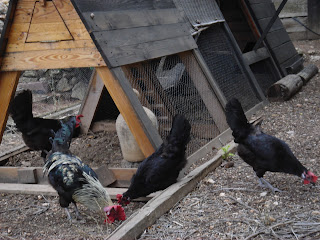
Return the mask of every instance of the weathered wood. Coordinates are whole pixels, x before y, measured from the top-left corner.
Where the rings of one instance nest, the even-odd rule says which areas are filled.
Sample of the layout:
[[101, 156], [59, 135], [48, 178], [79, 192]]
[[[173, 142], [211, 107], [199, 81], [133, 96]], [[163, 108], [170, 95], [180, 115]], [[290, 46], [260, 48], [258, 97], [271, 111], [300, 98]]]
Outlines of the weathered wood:
[[285, 61], [293, 57], [298, 54], [292, 42], [290, 41], [283, 44], [272, 49], [273, 52], [277, 59], [280, 64], [284, 63]]
[[171, 0], [164, 0], [160, 1], [156, 0], [141, 1], [131, 0], [121, 0], [116, 1], [102, 0], [98, 1], [94, 0], [85, 0], [87, 1], [79, 0], [72, 0], [73, 4], [82, 12], [106, 11], [120, 11], [133, 9], [148, 10], [155, 9], [159, 9], [174, 8], [175, 6], [173, 1]]
[[[108, 44], [102, 41], [97, 42], [100, 46], [101, 50], [105, 55], [104, 59], [109, 63], [111, 67], [115, 67], [143, 61], [147, 60], [177, 53], [193, 49], [197, 47], [196, 43], [191, 35], [187, 36], [188, 35], [180, 37], [149, 42], [142, 42], [137, 44], [121, 46], [113, 48], [109, 48]], [[94, 38], [98, 38], [99, 33], [93, 33]]]
[[99, 180], [104, 187], [108, 186], [113, 183], [117, 180], [115, 176], [111, 170], [106, 166], [108, 165], [103, 165], [99, 167], [95, 170], [95, 173], [99, 176]]
[[140, 103], [132, 88], [125, 77], [123, 72], [119, 68], [118, 70], [114, 69], [117, 79], [113, 75], [110, 70], [106, 67], [96, 68], [99, 75], [103, 81], [114, 102], [118, 108], [120, 112], [124, 118], [128, 126], [136, 140], [141, 150], [146, 157], [152, 154], [157, 147], [161, 144], [161, 138], [157, 132], [152, 125], [151, 121], [147, 116]]
[[21, 144], [23, 145], [18, 146], [13, 149], [12, 149], [9, 151], [5, 152], [0, 155], [0, 165], [1, 167], [3, 162], [8, 160], [8, 158], [16, 155], [29, 149], [25, 144]]
[[[165, 190], [160, 193], [151, 200], [146, 204], [138, 211], [134, 213], [107, 238], [113, 240], [122, 240], [134, 239], [138, 238], [143, 231], [149, 226], [153, 224], [157, 219], [175, 205], [177, 202], [191, 191], [192, 191], [197, 184], [202, 179], [211, 171], [212, 171], [221, 164], [221, 154], [217, 154], [213, 159], [202, 165], [194, 170], [185, 177], [176, 183], [172, 185]], [[230, 150], [234, 148], [233, 144]]]
[[[48, 184], [47, 178], [48, 177], [43, 175], [43, 172], [42, 167], [5, 167], [5, 166], [0, 168], [0, 183], [19, 183], [18, 172], [22, 170], [34, 169], [35, 171], [35, 176], [39, 184]], [[99, 168], [93, 166], [93, 170], [98, 172], [97, 173], [98, 177], [102, 179], [106, 178], [104, 175], [106, 175], [109, 173], [113, 176], [109, 177], [106, 177], [110, 179], [114, 178], [118, 181], [129, 182], [131, 179], [133, 175], [136, 172], [137, 168], [109, 168], [110, 172], [103, 167], [99, 170]]]
[[[278, 17], [274, 23], [271, 28], [270, 27], [269, 33], [277, 30], [282, 29], [284, 28], [282, 23], [280, 19]], [[265, 18], [258, 20], [258, 23], [261, 29], [262, 30], [266, 28], [268, 24], [271, 19], [271, 17], [267, 17], [269, 18]]]
[[274, 48], [283, 44], [283, 43], [291, 41], [287, 32], [286, 29], [282, 28], [277, 30], [276, 30], [272, 32], [269, 32], [267, 36], [266, 35], [266, 40], [272, 49], [273, 48]]
[[85, 67], [94, 67], [105, 66], [105, 63], [102, 58], [100, 54], [96, 48], [78, 48], [76, 49], [66, 49], [54, 50], [38, 51], [22, 52], [6, 53], [2, 63], [1, 71], [17, 71], [28, 70], [32, 69], [34, 70], [51, 68], [50, 69], [68, 68]]
[[[251, 7], [255, 13], [256, 19], [264, 19], [270, 17], [272, 17], [276, 11], [274, 4], [270, 1], [269, 1], [265, 3], [252, 4]], [[269, 21], [268, 24], [270, 21], [269, 19]], [[263, 29], [264, 31], [264, 28]]]
[[267, 94], [269, 100], [272, 101], [284, 101], [289, 99], [303, 86], [303, 82], [299, 75], [290, 74], [275, 83], [268, 89]]
[[34, 168], [29, 167], [29, 168], [18, 169], [18, 182], [21, 183], [30, 184], [34, 184], [38, 183], [37, 174], [36, 169]]
[[296, 74], [299, 76], [300, 76], [303, 81], [304, 86], [311, 78], [317, 74], [319, 70], [317, 66], [313, 64], [308, 64], [303, 70]]
[[145, 10], [145, 11], [138, 10], [116, 11], [100, 12], [98, 11], [93, 13], [94, 17], [92, 18], [91, 12], [82, 13], [88, 28], [91, 32], [98, 31], [104, 31], [118, 29], [136, 28], [141, 27], [160, 25], [166, 25], [180, 23], [185, 22], [179, 11], [176, 9]]
[[[316, 0], [308, 0], [308, 27], [318, 34], [320, 33], [320, 16], [319, 11], [320, 13], [320, 2]], [[311, 38], [319, 38], [319, 35], [313, 34], [315, 33], [308, 32], [308, 36]]]
[[81, 118], [81, 133], [87, 133], [90, 128], [93, 119], [101, 96], [104, 85], [101, 79], [98, 75], [96, 71], [94, 70], [90, 79], [86, 94], [82, 102], [79, 112], [79, 114], [83, 115], [83, 118]]
[[11, 100], [14, 96], [19, 79], [20, 75], [20, 72], [1, 72], [0, 75], [0, 127], [0, 142], [1, 144], [3, 134], [5, 129], [8, 116], [8, 112], [9, 106]]
[[94, 122], [91, 124], [90, 130], [95, 133], [98, 132], [114, 132], [116, 135], [116, 125], [114, 120], [104, 120], [100, 121]]
[[42, 7], [46, 7], [46, 5], [47, 1], [45, 0], [40, 0], [40, 6]]
[[270, 58], [270, 56], [268, 51], [265, 47], [261, 47], [263, 48], [260, 48], [255, 51], [251, 51], [243, 54], [243, 57], [246, 63], [249, 65], [253, 64], [259, 61], [261, 61], [265, 59]]
[[[56, 190], [49, 185], [35, 184], [25, 184], [5, 183], [0, 183], [0, 193], [21, 194], [43, 195], [50, 196], [58, 196]], [[105, 188], [111, 198], [111, 199], [116, 200], [116, 195], [118, 194], [122, 194], [128, 189], [124, 188]], [[151, 194], [146, 197], [136, 199], [133, 201], [147, 201], [151, 199], [156, 194]]]

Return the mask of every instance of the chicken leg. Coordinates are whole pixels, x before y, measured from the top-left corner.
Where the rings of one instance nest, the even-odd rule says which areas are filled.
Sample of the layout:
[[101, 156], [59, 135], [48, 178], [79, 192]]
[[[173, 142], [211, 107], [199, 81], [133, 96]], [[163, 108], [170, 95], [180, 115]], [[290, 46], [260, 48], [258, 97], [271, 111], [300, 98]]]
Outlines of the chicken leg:
[[261, 177], [260, 179], [259, 177], [259, 186], [262, 187], [271, 189], [273, 193], [278, 192], [282, 192], [281, 190], [272, 186], [268, 181]]

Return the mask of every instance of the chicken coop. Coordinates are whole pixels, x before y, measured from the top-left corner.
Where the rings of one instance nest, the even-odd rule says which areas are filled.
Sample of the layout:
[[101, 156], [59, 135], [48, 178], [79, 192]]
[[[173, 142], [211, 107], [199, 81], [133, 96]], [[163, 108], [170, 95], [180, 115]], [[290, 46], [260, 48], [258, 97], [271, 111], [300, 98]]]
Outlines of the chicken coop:
[[[227, 101], [234, 97], [238, 98], [249, 115], [267, 103], [266, 91], [274, 83], [289, 74], [299, 72], [303, 67], [302, 59], [296, 51], [278, 16], [280, 8], [276, 10], [271, 0], [231, 0], [221, 1], [203, 0], [199, 1], [189, 0], [137, 0], [115, 1], [105, 0], [99, 1], [85, 0], [11, 0], [1, 40], [0, 109], [2, 113], [0, 117], [1, 139], [6, 127], [9, 105], [21, 80], [20, 75], [25, 76], [32, 71], [40, 71], [66, 69], [48, 77], [65, 78], [68, 85], [74, 77], [68, 69], [72, 69], [81, 76], [79, 82], [85, 82], [86, 91], [82, 98], [73, 104], [81, 104], [80, 111], [84, 116], [82, 121], [84, 133], [88, 132], [96, 121], [110, 118], [114, 120], [120, 112], [130, 129], [145, 157], [153, 153], [170, 131], [173, 116], [178, 113], [184, 115], [192, 123], [191, 138], [187, 151], [189, 165], [215, 148], [221, 148], [231, 139], [224, 113], [224, 108]], [[154, 127], [142, 107], [148, 107], [155, 115], [159, 124], [159, 131]], [[2, 175], [2, 179], [10, 179], [11, 183], [17, 181], [18, 170], [12, 168], [7, 175]], [[125, 180], [129, 180], [134, 170], [128, 169], [125, 173]], [[116, 176], [124, 176], [117, 170], [113, 170]], [[65, 98], [66, 103], [70, 103], [70, 96]], [[135, 94], [133, 88], [139, 92], [140, 98]], [[21, 84], [25, 89], [31, 84]], [[9, 154], [17, 154], [21, 149]], [[40, 170], [32, 170], [32, 175]], [[201, 174], [194, 179], [199, 180]]]

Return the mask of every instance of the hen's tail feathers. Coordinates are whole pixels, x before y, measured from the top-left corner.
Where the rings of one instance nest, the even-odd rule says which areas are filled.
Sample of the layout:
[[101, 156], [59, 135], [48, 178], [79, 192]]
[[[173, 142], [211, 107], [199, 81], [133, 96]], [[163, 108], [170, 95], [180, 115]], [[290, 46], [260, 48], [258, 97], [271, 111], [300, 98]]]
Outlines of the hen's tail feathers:
[[58, 151], [63, 152], [69, 149], [71, 142], [76, 123], [76, 118], [73, 116], [72, 116], [63, 122], [62, 121], [60, 122], [61, 126], [61, 127], [54, 135], [54, 137], [52, 141], [52, 152], [56, 152]]
[[178, 154], [185, 154], [186, 147], [188, 143], [190, 140], [190, 134], [191, 126], [189, 122], [183, 115], [179, 114], [178, 114], [174, 116], [171, 130], [169, 134], [163, 144], [163, 152], [164, 154], [168, 154], [172, 156]]
[[20, 93], [12, 100], [9, 111], [18, 129], [20, 130], [22, 124], [27, 120], [31, 118], [33, 118], [32, 109], [32, 92], [29, 90], [25, 90]]
[[246, 117], [240, 102], [235, 98], [231, 98], [226, 105], [226, 118], [227, 122], [233, 133], [232, 133], [235, 139], [234, 142], [239, 143], [249, 135], [251, 131], [251, 125], [248, 121]]

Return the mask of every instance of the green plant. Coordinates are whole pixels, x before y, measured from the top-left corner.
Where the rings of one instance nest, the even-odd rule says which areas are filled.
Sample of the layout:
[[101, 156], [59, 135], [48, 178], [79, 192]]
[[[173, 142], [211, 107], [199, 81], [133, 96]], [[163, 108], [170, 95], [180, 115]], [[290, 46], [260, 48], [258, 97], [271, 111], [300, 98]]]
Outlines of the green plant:
[[236, 155], [232, 154], [234, 153], [229, 152], [230, 145], [227, 145], [221, 148], [223, 152], [222, 157], [223, 160], [227, 160], [229, 158]]

